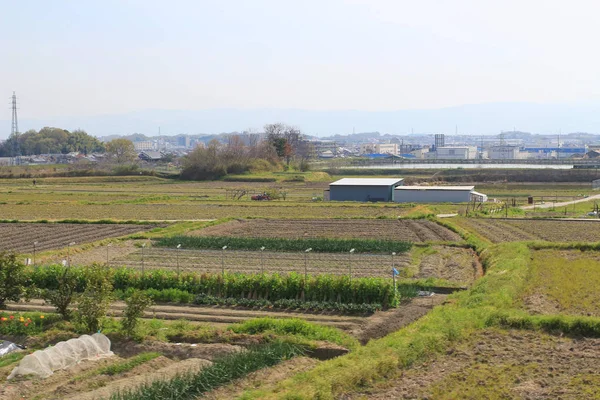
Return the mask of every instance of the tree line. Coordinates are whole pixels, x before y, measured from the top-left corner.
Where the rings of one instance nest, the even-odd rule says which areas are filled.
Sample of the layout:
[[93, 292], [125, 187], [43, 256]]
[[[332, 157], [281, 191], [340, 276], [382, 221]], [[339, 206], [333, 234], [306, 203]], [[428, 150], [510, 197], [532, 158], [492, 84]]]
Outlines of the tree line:
[[4, 142], [0, 144], [0, 157], [29, 156], [43, 154], [66, 154], [72, 152], [79, 152], [84, 154], [96, 152], [106, 152], [105, 144], [82, 130], [76, 130], [72, 132], [64, 129], [49, 127], [45, 127], [38, 131], [32, 129], [24, 133], [13, 134]]
[[258, 135], [252, 135], [245, 142], [239, 135], [231, 135], [224, 144], [214, 139], [205, 147], [199, 147], [183, 158], [183, 168], [181, 176], [185, 179], [202, 180], [218, 179], [228, 174], [237, 174], [247, 172], [263, 172], [293, 168], [304, 170], [308, 169], [308, 159], [314, 156], [314, 146], [302, 138], [302, 133], [296, 128], [280, 123], [269, 124], [264, 127], [265, 133], [262, 138]]

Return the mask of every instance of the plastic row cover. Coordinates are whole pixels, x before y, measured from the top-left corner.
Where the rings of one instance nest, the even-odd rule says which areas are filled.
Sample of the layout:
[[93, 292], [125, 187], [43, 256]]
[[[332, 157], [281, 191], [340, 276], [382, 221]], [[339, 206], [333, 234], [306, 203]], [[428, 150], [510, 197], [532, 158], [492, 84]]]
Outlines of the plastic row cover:
[[85, 334], [78, 338], [69, 340], [65, 342], [60, 342], [55, 345], [42, 350], [38, 350], [22, 359], [18, 367], [14, 368], [7, 380], [19, 376], [31, 375], [43, 378], [50, 376], [55, 371], [71, 367], [84, 360], [94, 360], [114, 355], [110, 349], [111, 344], [109, 339], [103, 334], [97, 333], [91, 336]]

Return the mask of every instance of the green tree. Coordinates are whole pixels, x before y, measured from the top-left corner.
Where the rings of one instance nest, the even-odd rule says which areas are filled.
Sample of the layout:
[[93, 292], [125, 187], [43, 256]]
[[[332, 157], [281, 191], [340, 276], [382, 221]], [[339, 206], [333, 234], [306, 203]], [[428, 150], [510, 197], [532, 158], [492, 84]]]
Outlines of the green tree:
[[17, 260], [16, 255], [12, 253], [1, 252], [0, 255], [0, 309], [5, 309], [5, 301], [19, 301], [25, 292], [27, 283], [27, 278], [25, 274], [25, 265]]
[[64, 270], [58, 279], [58, 287], [55, 289], [47, 289], [42, 292], [42, 297], [56, 308], [57, 312], [66, 320], [69, 320], [71, 315], [70, 305], [78, 300], [77, 286], [79, 279], [76, 273], [69, 267], [63, 267]]
[[145, 310], [153, 304], [152, 299], [142, 291], [137, 289], [125, 300], [126, 306], [124, 312], [124, 316], [121, 322], [122, 327], [125, 334], [130, 337], [135, 337], [139, 320], [139, 318], [143, 317]]
[[134, 146], [133, 142], [129, 140], [125, 139], [114, 139], [106, 144], [106, 151], [109, 156], [113, 160], [118, 164], [131, 163], [137, 159], [137, 153]]

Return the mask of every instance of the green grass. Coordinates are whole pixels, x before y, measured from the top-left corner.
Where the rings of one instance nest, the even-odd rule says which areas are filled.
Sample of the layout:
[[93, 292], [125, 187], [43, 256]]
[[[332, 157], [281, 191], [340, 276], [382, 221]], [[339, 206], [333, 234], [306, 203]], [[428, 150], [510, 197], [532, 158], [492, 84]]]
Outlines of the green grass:
[[488, 266], [488, 275], [476, 282], [471, 290], [455, 294], [450, 297], [450, 303], [435, 309], [415, 323], [401, 330], [378, 340], [374, 340], [346, 356], [337, 358], [320, 364], [312, 370], [295, 376], [282, 382], [274, 389], [268, 392], [258, 391], [245, 393], [245, 398], [271, 399], [276, 398], [313, 399], [334, 399], [364, 389], [384, 380], [394, 379], [400, 368], [406, 368], [420, 360], [444, 352], [448, 346], [467, 336], [469, 332], [488, 326], [493, 316], [500, 311], [514, 307], [525, 282], [530, 252], [526, 245], [517, 243], [496, 245], [484, 253], [484, 261]]
[[246, 321], [242, 323], [229, 326], [228, 329], [236, 333], [257, 334], [291, 335], [300, 337], [311, 340], [326, 341], [338, 344], [349, 349], [353, 349], [358, 347], [358, 341], [349, 335], [338, 329], [312, 323], [299, 319], [285, 319], [263, 318], [258, 318]]
[[315, 252], [346, 253], [352, 248], [361, 253], [377, 253], [406, 252], [410, 250], [412, 246], [411, 242], [365, 239], [328, 239], [324, 238], [306, 239], [300, 239], [237, 237], [187, 236], [181, 235], [159, 239], [156, 243], [157, 246], [174, 248], [181, 243], [182, 248], [193, 249], [221, 249], [225, 246], [232, 250], [259, 250], [262, 246], [267, 247], [271, 251], [295, 251], [302, 252], [310, 248]]
[[135, 356], [122, 362], [114, 364], [101, 368], [97, 370], [97, 375], [109, 375], [109, 376], [121, 374], [129, 371], [138, 366], [154, 359], [162, 355], [160, 353], [152, 352], [142, 353]]
[[0, 368], [8, 366], [15, 363], [19, 361], [29, 353], [24, 351], [19, 351], [17, 352], [9, 353], [9, 354], [2, 357], [0, 357]]
[[540, 250], [534, 252], [527, 288], [523, 296], [540, 295], [559, 307], [560, 312], [581, 315], [591, 315], [600, 316], [600, 300], [596, 289], [600, 284], [600, 257], [594, 257], [595, 253], [591, 252], [551, 250]]
[[276, 342], [226, 356], [216, 360], [209, 366], [195, 372], [181, 374], [170, 380], [160, 380], [144, 384], [136, 389], [113, 394], [110, 399], [115, 400], [166, 399], [188, 400], [194, 399], [211, 390], [229, 383], [234, 380], [241, 378], [254, 371], [275, 365], [285, 360], [304, 354], [305, 349], [297, 345]]

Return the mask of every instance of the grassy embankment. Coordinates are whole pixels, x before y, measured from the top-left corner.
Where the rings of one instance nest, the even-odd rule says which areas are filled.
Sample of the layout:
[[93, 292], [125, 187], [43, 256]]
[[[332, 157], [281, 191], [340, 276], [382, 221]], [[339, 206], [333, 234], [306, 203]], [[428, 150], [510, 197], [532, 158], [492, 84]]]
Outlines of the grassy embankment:
[[521, 299], [529, 284], [532, 250], [524, 243], [507, 243], [491, 246], [480, 238], [446, 222], [444, 224], [463, 234], [466, 240], [481, 252], [487, 271], [486, 276], [475, 283], [470, 290], [452, 296], [449, 303], [436, 308], [417, 322], [386, 337], [369, 343], [351, 354], [321, 364], [311, 371], [301, 374], [282, 382], [270, 391], [249, 391], [242, 398], [331, 399], [348, 393], [360, 392], [384, 380], [393, 379], [402, 370], [421, 360], [443, 353], [448, 347], [476, 331], [489, 327], [494, 327], [545, 330], [551, 332], [559, 331], [569, 334], [583, 334], [596, 337], [600, 336], [600, 319], [596, 318], [559, 315], [541, 315], [533, 316], [520, 309]]

